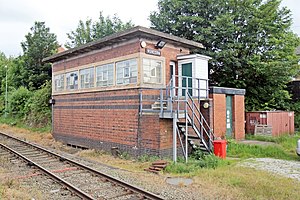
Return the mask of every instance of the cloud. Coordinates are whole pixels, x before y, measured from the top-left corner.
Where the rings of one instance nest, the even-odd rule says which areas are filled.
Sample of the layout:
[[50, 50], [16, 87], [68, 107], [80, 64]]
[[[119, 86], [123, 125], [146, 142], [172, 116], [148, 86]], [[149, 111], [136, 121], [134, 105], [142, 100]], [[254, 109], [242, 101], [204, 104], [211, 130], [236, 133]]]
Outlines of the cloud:
[[0, 0], [0, 22], [9, 22], [16, 23], [29, 22], [33, 21], [36, 15], [39, 15], [39, 11], [37, 10], [29, 4], [28, 5], [28, 1], [11, 0], [7, 1], [3, 0]]

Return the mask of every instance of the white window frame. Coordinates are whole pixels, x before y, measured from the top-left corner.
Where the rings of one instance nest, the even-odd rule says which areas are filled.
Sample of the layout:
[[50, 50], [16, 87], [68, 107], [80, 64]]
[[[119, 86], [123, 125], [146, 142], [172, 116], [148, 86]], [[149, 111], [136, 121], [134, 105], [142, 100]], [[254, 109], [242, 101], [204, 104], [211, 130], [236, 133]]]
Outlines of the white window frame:
[[[164, 84], [164, 61], [160, 59], [153, 58], [147, 57], [143, 57], [142, 60], [142, 67], [143, 73], [142, 79], [144, 84], [152, 84], [159, 85]], [[153, 62], [159, 62], [160, 64], [160, 76], [158, 76], [158, 70], [156, 64], [154, 65], [150, 64]], [[145, 66], [144, 61], [145, 60], [149, 60], [149, 65], [146, 64]], [[151, 81], [151, 77], [153, 79], [160, 80], [159, 82], [157, 81]], [[147, 71], [147, 76], [145, 76], [145, 71]], [[154, 69], [154, 76], [152, 73]], [[145, 68], [146, 67], [148, 68]]]
[[[96, 87], [110, 87], [114, 85], [115, 83], [114, 84], [115, 77], [114, 73], [115, 67], [115, 62], [111, 63], [108, 63], [103, 65], [99, 65], [95, 67], [96, 75], [96, 79], [95, 81]], [[107, 82], [106, 85], [102, 85], [98, 86], [99, 82], [100, 83], [103, 82]], [[112, 80], [109, 77], [109, 72], [112, 72]], [[101, 69], [101, 72], [98, 72], [98, 69]], [[112, 81], [112, 84], [110, 83], [109, 85], [109, 81]], [[105, 68], [105, 70], [102, 69]], [[101, 79], [99, 78], [100, 76], [101, 78]]]
[[[102, 73], [102, 81], [108, 81], [108, 71], [107, 69], [105, 73], [104, 72], [100, 72]], [[105, 75], [106, 73], [106, 77]]]
[[[152, 77], [157, 78], [156, 67], [155, 67], [152, 69], [150, 69], [150, 77]], [[153, 77], [152, 72], [152, 71], [154, 68], [154, 74], [155, 74]], [[162, 67], [162, 66], [161, 65], [161, 67]]]
[[90, 82], [90, 73], [86, 73], [88, 74], [84, 74], [84, 82], [85, 84], [89, 84]]
[[[116, 61], [115, 64], [115, 73], [116, 71], [115, 77], [116, 85], [128, 85], [137, 84], [138, 80], [139, 62], [137, 57], [133, 57], [125, 60]], [[119, 64], [120, 62], [120, 66]], [[128, 73], [128, 77], [127, 75]]]
[[[59, 78], [55, 80], [57, 84], [56, 85], [57, 88], [61, 88], [61, 78]], [[61, 76], [61, 75], [60, 74], [60, 76]]]
[[74, 74], [72, 74], [74, 73], [70, 74], [69, 78], [70, 80], [69, 81], [69, 85], [72, 86], [73, 86], [75, 81]]
[[[131, 71], [130, 66], [127, 66], [123, 68], [123, 78], [130, 78], [131, 77], [130, 73]], [[125, 69], [128, 69], [128, 76], [125, 76]]]

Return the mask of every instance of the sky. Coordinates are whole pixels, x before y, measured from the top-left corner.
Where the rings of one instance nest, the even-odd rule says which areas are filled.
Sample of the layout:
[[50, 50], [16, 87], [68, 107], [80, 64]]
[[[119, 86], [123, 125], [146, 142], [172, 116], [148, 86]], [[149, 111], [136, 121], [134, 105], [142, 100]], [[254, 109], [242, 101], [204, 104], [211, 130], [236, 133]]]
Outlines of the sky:
[[[25, 40], [25, 35], [29, 32], [35, 21], [44, 21], [49, 28], [51, 33], [56, 33], [58, 42], [63, 45], [67, 40], [67, 34], [76, 28], [80, 19], [85, 20], [90, 18], [96, 21], [101, 10], [104, 16], [112, 16], [115, 14], [124, 22], [131, 20], [136, 25], [149, 27], [150, 23], [148, 19], [150, 12], [157, 10], [157, 4], [158, 0], [85, 0], [81, 1], [73, 0], [50, 0], [46, 1], [40, 0], [0, 0], [0, 52], [4, 52], [6, 56], [17, 56], [22, 54], [22, 51], [20, 43]], [[282, 0], [282, 5], [287, 7], [292, 11], [294, 22], [292, 30], [300, 36], [300, 11], [299, 13], [300, 4], [300, 0]]]

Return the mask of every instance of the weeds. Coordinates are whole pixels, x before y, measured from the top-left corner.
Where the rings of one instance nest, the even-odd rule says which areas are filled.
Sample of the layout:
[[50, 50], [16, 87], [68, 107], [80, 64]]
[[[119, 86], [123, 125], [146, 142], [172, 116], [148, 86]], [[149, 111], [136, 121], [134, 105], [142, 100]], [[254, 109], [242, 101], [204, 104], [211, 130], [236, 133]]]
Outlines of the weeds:
[[138, 159], [139, 162], [153, 162], [160, 159], [158, 156], [143, 155], [141, 156], [139, 156]]
[[173, 163], [167, 166], [165, 170], [165, 172], [176, 174], [180, 174], [187, 173], [192, 174], [196, 173], [202, 169], [204, 168], [209, 169], [215, 169], [222, 166], [226, 165], [230, 165], [232, 161], [220, 159], [221, 158], [214, 156], [216, 155], [209, 155], [203, 154], [200, 150], [196, 150], [189, 159], [187, 163], [186, 163], [184, 159], [180, 158], [177, 163]]
[[230, 141], [228, 147], [228, 156], [244, 158], [256, 157], [267, 157], [280, 159], [291, 160], [298, 160], [300, 159], [296, 156], [295, 149], [296, 147], [297, 141], [300, 137], [299, 133], [294, 134], [296, 135], [288, 135], [288, 134], [278, 137], [259, 136], [249, 135], [246, 136], [246, 139], [253, 140], [265, 141], [274, 143], [274, 145], [263, 146], [255, 145], [250, 145], [237, 143], [236, 141]]
[[10, 126], [14, 126], [14, 127], [26, 129], [35, 132], [40, 132], [44, 133], [47, 132], [51, 132], [51, 126], [50, 124], [46, 124], [42, 127], [36, 128], [38, 127], [33, 127], [29, 125], [26, 124], [23, 119], [15, 117], [7, 116], [6, 118], [4, 117], [0, 117], [0, 124], [6, 124]]

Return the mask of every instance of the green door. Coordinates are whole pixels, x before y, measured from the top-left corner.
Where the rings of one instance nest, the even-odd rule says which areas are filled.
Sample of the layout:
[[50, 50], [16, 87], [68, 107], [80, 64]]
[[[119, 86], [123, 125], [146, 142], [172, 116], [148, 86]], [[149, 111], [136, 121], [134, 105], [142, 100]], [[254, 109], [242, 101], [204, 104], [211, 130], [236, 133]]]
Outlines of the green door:
[[226, 97], [226, 136], [232, 136], [232, 96], [228, 95]]
[[[191, 77], [192, 77], [192, 63], [185, 63], [187, 64], [182, 64], [182, 87], [185, 88], [187, 86], [189, 88], [188, 91], [191, 96], [192, 96], [192, 78], [188, 78]], [[185, 96], [185, 90], [186, 89], [182, 89], [182, 95]]]

